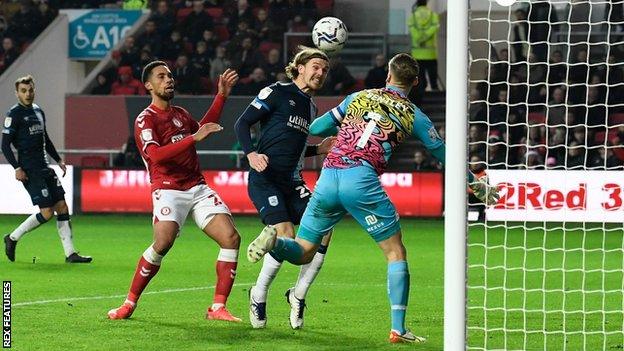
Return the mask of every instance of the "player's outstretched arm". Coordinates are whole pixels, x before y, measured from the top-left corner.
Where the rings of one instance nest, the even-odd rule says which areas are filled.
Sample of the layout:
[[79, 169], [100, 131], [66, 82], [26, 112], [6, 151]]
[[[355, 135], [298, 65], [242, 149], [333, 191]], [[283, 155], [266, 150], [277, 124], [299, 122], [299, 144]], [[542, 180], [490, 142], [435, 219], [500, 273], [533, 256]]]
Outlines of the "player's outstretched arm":
[[309, 131], [310, 135], [325, 137], [331, 136], [335, 136], [338, 132], [338, 127], [336, 119], [331, 115], [332, 112], [330, 111], [315, 119], [310, 126]]
[[231, 69], [227, 69], [224, 73], [219, 76], [218, 84], [218, 91], [211, 106], [202, 118], [199, 123], [200, 126], [208, 123], [215, 123], [219, 121], [225, 102], [225, 101], [230, 94], [234, 85], [235, 85], [239, 78], [237, 72]]
[[194, 144], [203, 140], [213, 133], [219, 132], [223, 129], [220, 125], [213, 123], [208, 123], [201, 126], [195, 134], [185, 137], [181, 141], [161, 146], [155, 143], [149, 144], [146, 148], [145, 153], [150, 159], [156, 163], [160, 163], [171, 160], [194, 145]]

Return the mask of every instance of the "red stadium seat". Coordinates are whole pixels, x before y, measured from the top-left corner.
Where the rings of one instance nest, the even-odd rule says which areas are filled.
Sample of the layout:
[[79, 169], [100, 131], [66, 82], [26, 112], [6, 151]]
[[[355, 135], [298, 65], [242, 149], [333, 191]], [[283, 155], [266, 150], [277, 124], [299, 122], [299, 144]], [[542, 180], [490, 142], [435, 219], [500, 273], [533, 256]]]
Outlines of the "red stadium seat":
[[81, 162], [80, 163], [82, 168], [105, 168], [109, 167], [108, 160], [109, 159], [103, 156], [85, 156], [81, 158]]
[[319, 15], [323, 16], [327, 16], [332, 14], [333, 12], [334, 0], [315, 0], [315, 2]]
[[204, 94], [210, 94], [212, 90], [212, 82], [209, 77], [200, 77], [200, 83], [202, 87], [202, 89], [201, 93]]
[[209, 8], [204, 11], [211, 16], [214, 20], [220, 20], [223, 14], [223, 9], [214, 7], [215, 8]]
[[612, 126], [616, 125], [620, 125], [624, 124], [624, 113], [618, 113], [614, 114], [611, 114], [609, 117], [608, 121], [608, 125]]
[[538, 112], [531, 112], [530, 114], [529, 112], [528, 118], [529, 122], [540, 123], [545, 123], [546, 119], [546, 115], [544, 113]]
[[229, 32], [226, 26], [224, 25], [215, 25], [214, 30], [215, 35], [218, 37], [221, 42], [227, 41], [229, 38]]
[[188, 7], [190, 8], [185, 8], [179, 9], [176, 15], [176, 21], [179, 23], [183, 21], [192, 11], [192, 8]]
[[268, 54], [272, 49], [276, 49], [280, 50], [281, 49], [281, 45], [280, 44], [266, 41], [262, 41], [264, 42], [261, 42], [258, 49], [264, 55], [265, 59], [267, 58]]

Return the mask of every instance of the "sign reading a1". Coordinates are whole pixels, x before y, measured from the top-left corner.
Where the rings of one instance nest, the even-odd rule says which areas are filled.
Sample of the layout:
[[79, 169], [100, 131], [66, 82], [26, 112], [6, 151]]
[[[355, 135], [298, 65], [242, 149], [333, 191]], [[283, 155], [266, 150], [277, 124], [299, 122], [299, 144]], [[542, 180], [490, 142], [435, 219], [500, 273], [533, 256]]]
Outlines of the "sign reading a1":
[[142, 15], [142, 11], [138, 10], [134, 11], [122, 10], [62, 10], [61, 13], [67, 14], [69, 22], [69, 58], [73, 59], [90, 60], [98, 60], [102, 58], [124, 37], [127, 32]]

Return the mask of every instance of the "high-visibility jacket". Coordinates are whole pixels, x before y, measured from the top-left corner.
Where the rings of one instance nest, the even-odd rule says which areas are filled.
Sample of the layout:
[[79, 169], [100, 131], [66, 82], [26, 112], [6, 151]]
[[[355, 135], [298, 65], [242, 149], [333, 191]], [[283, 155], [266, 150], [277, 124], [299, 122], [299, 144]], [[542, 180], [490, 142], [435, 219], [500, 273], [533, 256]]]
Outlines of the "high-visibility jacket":
[[124, 0], [122, 6], [123, 10], [135, 10], [146, 9], [148, 4], [148, 0]]
[[433, 60], [437, 59], [437, 34], [439, 30], [439, 19], [438, 14], [433, 11], [426, 6], [417, 6], [408, 20], [408, 25], [412, 42], [412, 49], [411, 53], [414, 58], [418, 60]]

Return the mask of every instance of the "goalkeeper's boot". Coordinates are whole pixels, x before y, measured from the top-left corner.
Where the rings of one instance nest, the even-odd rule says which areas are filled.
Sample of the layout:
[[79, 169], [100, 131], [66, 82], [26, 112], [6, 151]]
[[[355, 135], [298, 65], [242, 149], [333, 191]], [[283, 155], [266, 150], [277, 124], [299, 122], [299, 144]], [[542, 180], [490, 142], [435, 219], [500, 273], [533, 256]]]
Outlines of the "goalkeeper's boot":
[[89, 263], [92, 261], [92, 257], [88, 256], [82, 256], [75, 252], [70, 255], [71, 256], [66, 257], [65, 262], [68, 263]]
[[290, 312], [289, 321], [292, 329], [299, 329], [303, 327], [304, 319], [304, 310], [306, 306], [305, 299], [300, 299], [295, 296], [295, 288], [290, 288], [285, 292], [286, 299], [290, 306]]
[[15, 253], [17, 242], [17, 241], [11, 239], [9, 234], [4, 237], [5, 249], [5, 253], [8, 258], [11, 262], [15, 262]]
[[270, 225], [266, 225], [262, 231], [256, 239], [254, 239], [248, 247], [247, 253], [247, 257], [250, 262], [254, 263], [258, 262], [261, 258], [273, 248], [275, 244], [277, 233], [276, 229]]
[[249, 290], [249, 317], [251, 325], [255, 329], [265, 328], [267, 323], [266, 306], [266, 302], [257, 302], [253, 297], [252, 289], [256, 286], [252, 286]]
[[136, 304], [126, 301], [119, 307], [115, 309], [113, 309], [108, 312], [108, 318], [114, 320], [121, 319], [125, 319], [129, 318], [132, 314], [136, 307]]
[[421, 343], [426, 342], [426, 338], [414, 335], [413, 333], [407, 330], [406, 330], [404, 334], [401, 334], [393, 330], [390, 333], [389, 339], [390, 343]]
[[243, 321], [239, 318], [234, 316], [227, 310], [225, 306], [215, 309], [211, 307], [208, 308], [206, 315], [206, 319], [211, 320], [217, 320], [235, 322], [241, 322]]

